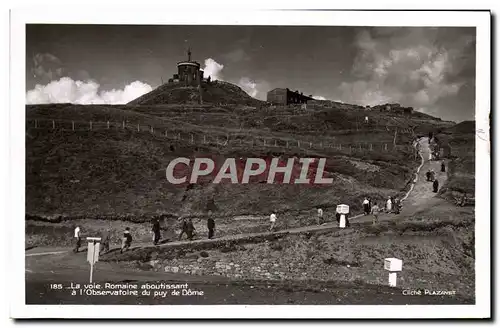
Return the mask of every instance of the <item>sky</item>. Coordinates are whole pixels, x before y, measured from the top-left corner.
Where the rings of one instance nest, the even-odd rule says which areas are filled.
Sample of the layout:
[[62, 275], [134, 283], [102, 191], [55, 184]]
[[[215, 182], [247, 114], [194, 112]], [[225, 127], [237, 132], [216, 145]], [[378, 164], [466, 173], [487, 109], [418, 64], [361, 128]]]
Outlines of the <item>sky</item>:
[[54, 25], [26, 25], [26, 103], [70, 102], [75, 103], [125, 103], [157, 87], [176, 73], [176, 63], [187, 58], [186, 50], [191, 47], [192, 59], [198, 61], [205, 70], [205, 76], [237, 84], [253, 97], [265, 100], [267, 92], [275, 88], [289, 88], [317, 98], [363, 105], [374, 105], [386, 103], [398, 103], [432, 115], [457, 122], [474, 119], [475, 87], [475, 28], [439, 27], [351, 27], [325, 26], [184, 26]]

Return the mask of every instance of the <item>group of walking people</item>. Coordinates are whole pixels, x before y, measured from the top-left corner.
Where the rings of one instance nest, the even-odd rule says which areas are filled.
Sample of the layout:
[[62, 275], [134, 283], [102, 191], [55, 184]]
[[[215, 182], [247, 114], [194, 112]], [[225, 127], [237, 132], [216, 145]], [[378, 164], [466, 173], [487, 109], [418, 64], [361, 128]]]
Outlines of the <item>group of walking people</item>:
[[389, 196], [385, 202], [385, 206], [381, 208], [376, 201], [372, 201], [371, 197], [365, 197], [362, 203], [363, 207], [364, 215], [373, 215], [373, 224], [379, 223], [378, 216], [383, 212], [387, 213], [400, 214], [402, 206], [401, 201], [399, 197], [395, 197]]
[[[439, 182], [437, 178], [436, 179], [436, 174], [434, 170], [433, 169], [429, 169], [426, 173], [426, 180], [433, 183], [433, 192], [436, 193], [438, 192], [439, 188]], [[446, 166], [444, 160], [441, 164], [441, 172], [446, 172]]]
[[[181, 217], [180, 219], [181, 223], [181, 230], [179, 238], [180, 241], [185, 233], [188, 240], [192, 240], [196, 233], [196, 230], [191, 218], [185, 219]], [[131, 247], [133, 238], [129, 227], [126, 227], [122, 235], [120, 253], [127, 251]], [[101, 233], [101, 238], [100, 243], [101, 247], [99, 253], [101, 254], [109, 252], [110, 247], [111, 233], [110, 228]], [[151, 231], [153, 238], [153, 245], [159, 245], [161, 242], [161, 227], [159, 219], [153, 219]], [[82, 246], [82, 240], [81, 229], [79, 225], [76, 225], [74, 229], [74, 245], [73, 252], [77, 254]], [[211, 214], [207, 220], [208, 235], [208, 239], [212, 239], [214, 237], [215, 229], [215, 222]]]

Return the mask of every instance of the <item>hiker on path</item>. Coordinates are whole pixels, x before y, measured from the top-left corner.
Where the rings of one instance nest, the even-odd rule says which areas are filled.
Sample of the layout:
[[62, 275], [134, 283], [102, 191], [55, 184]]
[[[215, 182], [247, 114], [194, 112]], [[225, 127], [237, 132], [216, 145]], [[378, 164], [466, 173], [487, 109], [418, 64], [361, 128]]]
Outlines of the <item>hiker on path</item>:
[[433, 186], [433, 192], [436, 193], [438, 192], [439, 184], [437, 178], [435, 181], [434, 179]]
[[153, 244], [156, 245], [158, 245], [160, 241], [161, 237], [161, 230], [160, 223], [158, 219], [154, 219], [152, 227], [152, 232], [154, 236], [153, 240]]
[[363, 205], [364, 215], [366, 215], [370, 214], [370, 204], [369, 200], [365, 197], [365, 198], [362, 204]]
[[372, 200], [371, 197], [368, 197], [369, 205], [368, 203], [369, 209], [369, 213], [371, 213], [372, 204]]
[[270, 216], [270, 229], [268, 230], [273, 231], [274, 231], [276, 226], [277, 216], [275, 213], [277, 211], [274, 211]]
[[394, 213], [396, 214], [400, 214], [401, 206], [401, 202], [399, 198], [397, 196], [394, 200]]
[[187, 222], [186, 228], [186, 232], [188, 240], [192, 240], [196, 230], [194, 226], [191, 218], [189, 218]]
[[391, 213], [392, 211], [392, 198], [390, 197], [389, 196], [386, 202], [386, 211], [387, 213]]
[[122, 253], [127, 250], [131, 247], [132, 240], [132, 236], [130, 232], [130, 228], [128, 227], [127, 226], [124, 232], [122, 240], [122, 244], [121, 248], [120, 253]]
[[77, 225], [74, 230], [75, 247], [73, 250], [73, 252], [78, 253], [81, 246], [81, 242], [80, 227]]
[[431, 181], [431, 173], [429, 169], [426, 173], [426, 177], [427, 181]]
[[106, 229], [108, 230], [105, 230], [101, 237], [101, 240], [102, 248], [100, 251], [101, 255], [102, 254], [109, 252], [110, 244], [110, 237], [111, 239], [110, 229]]
[[433, 169], [431, 169], [430, 174], [430, 180], [431, 182], [435, 180], [435, 173]]
[[380, 213], [380, 209], [376, 202], [374, 202], [374, 205], [371, 210], [371, 214], [373, 215], [373, 219], [372, 224], [374, 225], [379, 223], [378, 217]]
[[441, 164], [441, 172], [446, 172], [445, 162], [443, 161]]
[[185, 218], [181, 217], [178, 219], [181, 220], [181, 231], [179, 235], [179, 240], [181, 240], [184, 233], [188, 234], [187, 233], [187, 222]]
[[322, 224], [323, 218], [323, 210], [320, 208], [318, 208], [317, 213], [317, 223], [318, 225]]
[[214, 235], [215, 226], [215, 222], [211, 214], [207, 220], [208, 235], [208, 239], [212, 239]]

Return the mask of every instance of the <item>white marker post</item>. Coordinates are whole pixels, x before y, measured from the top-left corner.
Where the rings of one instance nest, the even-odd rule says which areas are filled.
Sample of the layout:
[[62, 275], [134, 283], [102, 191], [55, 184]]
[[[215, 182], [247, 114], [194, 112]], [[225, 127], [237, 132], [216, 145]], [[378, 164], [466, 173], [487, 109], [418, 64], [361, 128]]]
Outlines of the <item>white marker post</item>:
[[337, 205], [336, 212], [340, 214], [339, 227], [341, 228], [345, 228], [346, 224], [346, 216], [349, 212], [349, 206], [344, 204], [340, 204], [342, 205]]
[[93, 270], [94, 264], [98, 261], [99, 255], [100, 242], [101, 238], [97, 237], [87, 237], [88, 245], [87, 261], [89, 262], [91, 267], [90, 270], [90, 283], [92, 283], [93, 274]]
[[397, 283], [397, 273], [398, 271], [402, 271], [402, 260], [395, 258], [386, 258], [384, 261], [384, 269], [388, 271], [389, 271], [389, 286], [392, 287], [396, 287]]

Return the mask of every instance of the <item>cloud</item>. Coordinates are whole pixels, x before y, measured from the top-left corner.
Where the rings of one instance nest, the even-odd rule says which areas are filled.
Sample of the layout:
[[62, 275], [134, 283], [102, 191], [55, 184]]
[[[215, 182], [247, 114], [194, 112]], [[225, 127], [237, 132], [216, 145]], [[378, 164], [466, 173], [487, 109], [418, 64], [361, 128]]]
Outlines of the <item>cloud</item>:
[[224, 66], [225, 65], [220, 64], [213, 59], [209, 58], [205, 60], [204, 77], [206, 77], [210, 76], [212, 80], [222, 80], [222, 76], [221, 71], [223, 70]]
[[63, 65], [60, 59], [54, 55], [49, 53], [38, 53], [33, 56], [33, 65], [31, 71], [34, 77], [46, 81], [50, 81], [57, 78], [61, 77], [64, 73]]
[[325, 97], [321, 96], [314, 96], [311, 98], [318, 100], [327, 100]]
[[[269, 84], [265, 81], [257, 81], [252, 79], [248, 77], [242, 77], [238, 80], [226, 81], [237, 85], [252, 97], [258, 99], [265, 100], [267, 96], [267, 92], [269, 89]], [[224, 65], [213, 60], [215, 59], [209, 58], [205, 60], [204, 76], [206, 77], [211, 76], [211, 80], [216, 80], [225, 81], [222, 72], [224, 68]]]
[[361, 31], [356, 37], [355, 44], [357, 51], [351, 70], [352, 81], [341, 83], [338, 89], [340, 98], [345, 102], [367, 105], [375, 105], [390, 102], [396, 102], [406, 106], [411, 106], [424, 111], [429, 111], [445, 98], [456, 96], [467, 80], [461, 74], [465, 67], [470, 64], [470, 53], [474, 46], [474, 36], [461, 33], [451, 32], [444, 37], [439, 29], [429, 28], [374, 28]]
[[269, 84], [265, 81], [256, 81], [251, 79], [247, 77], [242, 77], [236, 84], [252, 97], [258, 99], [262, 100], [266, 100], [267, 96], [267, 92], [268, 92], [270, 88]]
[[103, 90], [99, 90], [100, 86], [97, 82], [90, 80], [84, 81], [74, 80], [68, 77], [64, 77], [58, 80], [53, 81], [45, 85], [36, 85], [34, 89], [30, 90], [26, 93], [26, 104], [33, 104], [60, 103], [89, 104], [125, 104], [138, 97], [152, 90], [151, 86], [145, 83], [138, 81], [132, 82], [123, 89]]

